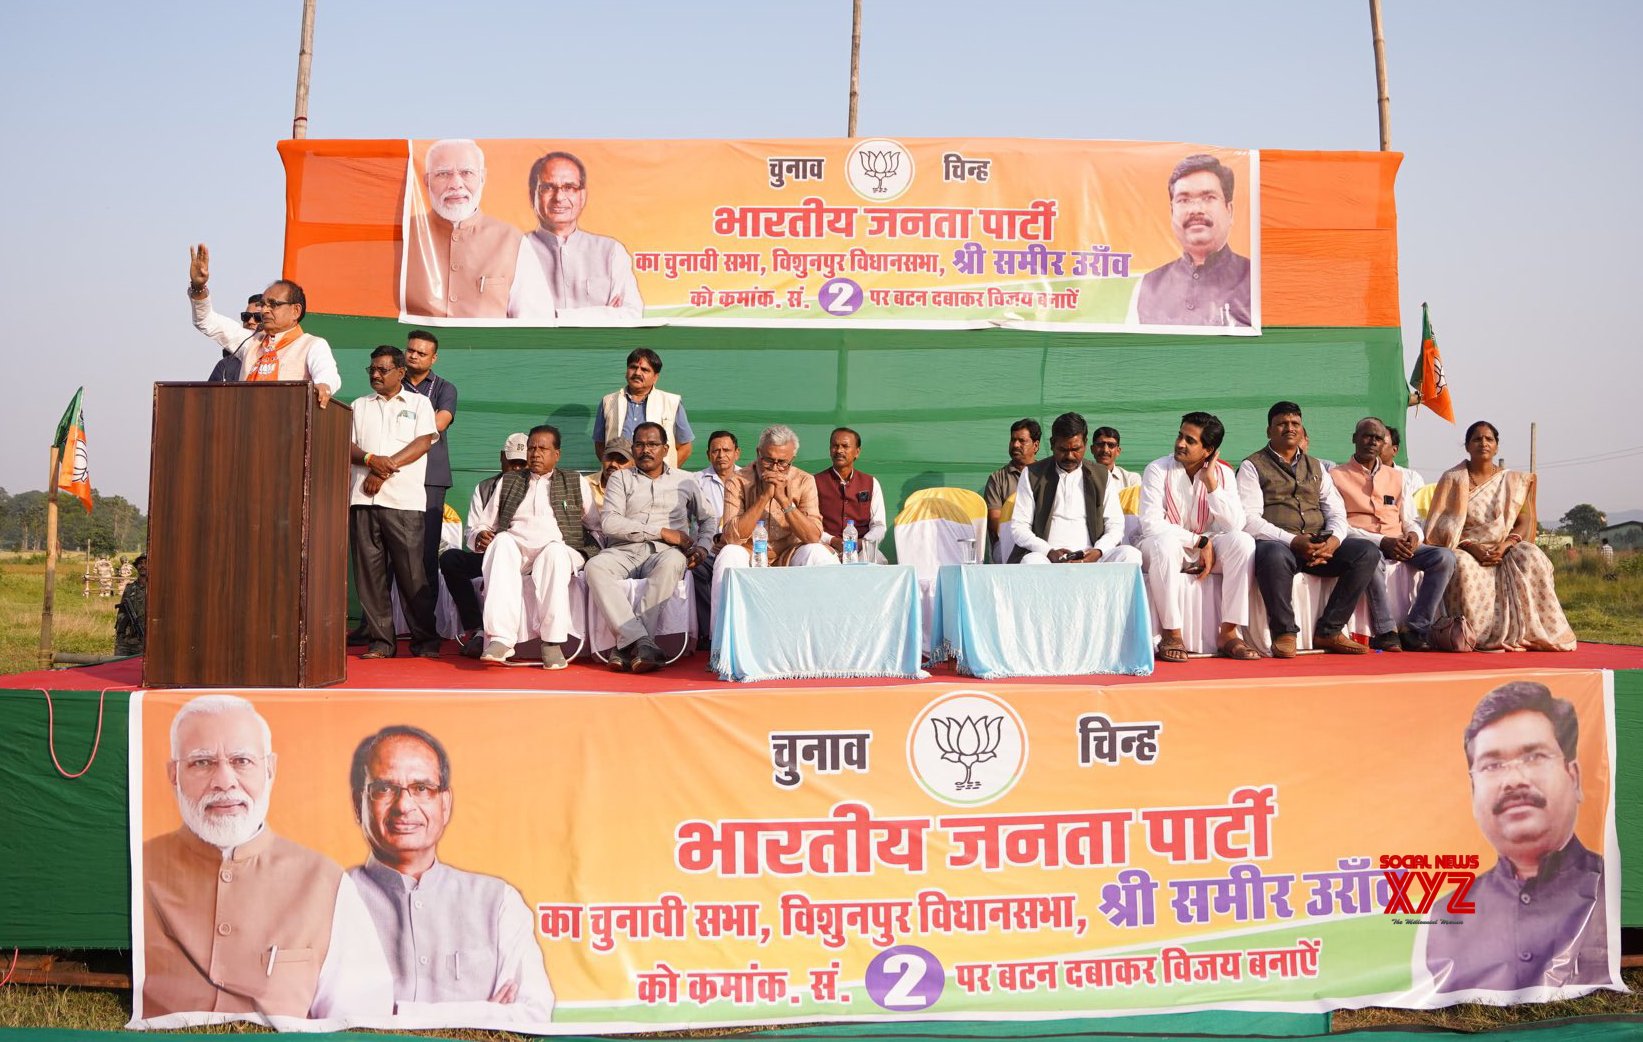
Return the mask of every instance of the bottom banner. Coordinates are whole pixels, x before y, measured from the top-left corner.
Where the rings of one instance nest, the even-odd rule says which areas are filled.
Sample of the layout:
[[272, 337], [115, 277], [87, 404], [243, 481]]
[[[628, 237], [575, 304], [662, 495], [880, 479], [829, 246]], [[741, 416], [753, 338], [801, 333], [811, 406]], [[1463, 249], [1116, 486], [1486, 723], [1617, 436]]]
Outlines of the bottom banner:
[[1035, 1019], [1213, 1009], [1308, 1012], [1369, 1005], [1417, 1007], [1566, 998], [1619, 985], [1619, 861], [1614, 829], [1612, 679], [1598, 671], [1505, 671], [1378, 678], [1100, 686], [919, 684], [645, 695], [522, 692], [140, 692], [130, 713], [135, 1029], [253, 1020], [284, 1029], [493, 1027], [538, 1033], [596, 1033], [820, 1021]]

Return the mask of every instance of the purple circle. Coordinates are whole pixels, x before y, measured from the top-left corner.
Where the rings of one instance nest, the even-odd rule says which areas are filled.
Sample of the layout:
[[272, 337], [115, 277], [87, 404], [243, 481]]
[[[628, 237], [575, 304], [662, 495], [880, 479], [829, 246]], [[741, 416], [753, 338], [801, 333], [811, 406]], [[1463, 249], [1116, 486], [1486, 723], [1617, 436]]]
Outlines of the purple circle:
[[823, 284], [818, 292], [818, 300], [825, 313], [836, 316], [848, 316], [859, 310], [863, 303], [865, 296], [861, 286], [853, 280], [843, 277], [836, 277]]
[[934, 954], [924, 948], [912, 945], [899, 945], [881, 952], [868, 966], [864, 980], [869, 995], [880, 1007], [892, 1012], [912, 1013], [927, 1010], [937, 1002], [945, 986], [945, 971]]

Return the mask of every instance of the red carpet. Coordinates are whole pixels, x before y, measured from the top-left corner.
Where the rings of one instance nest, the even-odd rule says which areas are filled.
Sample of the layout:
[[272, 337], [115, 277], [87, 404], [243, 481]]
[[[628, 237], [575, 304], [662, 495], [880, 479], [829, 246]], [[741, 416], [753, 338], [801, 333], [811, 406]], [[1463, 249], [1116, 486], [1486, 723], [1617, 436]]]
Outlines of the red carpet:
[[[705, 655], [692, 655], [657, 673], [641, 676], [616, 674], [579, 660], [566, 669], [549, 675], [537, 668], [487, 666], [456, 655], [454, 642], [446, 642], [446, 657], [436, 661], [413, 658], [403, 653], [396, 659], [363, 661], [352, 648], [342, 689], [527, 690], [658, 693], [702, 689], [720, 690], [762, 686], [801, 687], [877, 686], [906, 683], [900, 679], [860, 679], [775, 681], [757, 685], [729, 685], [705, 670]], [[1235, 662], [1216, 658], [1195, 658], [1184, 664], [1159, 664], [1152, 677], [1096, 676], [1007, 680], [989, 684], [1034, 683], [1093, 685], [1301, 677], [1356, 677], [1411, 673], [1454, 672], [1512, 669], [1643, 669], [1643, 647], [1584, 643], [1573, 653], [1374, 654], [1359, 656], [1308, 654], [1286, 661]], [[141, 660], [130, 659], [106, 665], [0, 675], [0, 689], [129, 689], [141, 685]], [[964, 681], [948, 662], [931, 671], [934, 681]]]

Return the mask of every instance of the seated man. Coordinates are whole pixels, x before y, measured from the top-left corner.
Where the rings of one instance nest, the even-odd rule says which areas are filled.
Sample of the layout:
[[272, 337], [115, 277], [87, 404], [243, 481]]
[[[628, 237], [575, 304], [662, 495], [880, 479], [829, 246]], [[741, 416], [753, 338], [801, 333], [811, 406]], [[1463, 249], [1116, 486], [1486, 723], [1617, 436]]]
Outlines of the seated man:
[[602, 457], [602, 467], [597, 477], [588, 478], [589, 485], [593, 493], [595, 505], [598, 509], [603, 510], [604, 490], [610, 478], [617, 470], [632, 467], [634, 463], [631, 442], [626, 438], [615, 438], [606, 443]]
[[[743, 470], [738, 466], [740, 454], [739, 443], [734, 433], [727, 430], [716, 430], [709, 436], [707, 452], [710, 466], [694, 475], [704, 507], [716, 519], [723, 518], [725, 493], [729, 485], [742, 481]], [[693, 569], [698, 620], [699, 650], [708, 650], [711, 646], [712, 605], [711, 599], [713, 570], [724, 542], [722, 529], [716, 535], [707, 558]]]
[[875, 551], [887, 532], [884, 496], [878, 479], [854, 467], [861, 450], [860, 434], [847, 426], [832, 430], [830, 437], [831, 468], [815, 473], [819, 508], [823, 529], [822, 544], [836, 554], [842, 554], [842, 542], [845, 525], [852, 521], [856, 526], [859, 554], [867, 561], [865, 542], [875, 548], [871, 562], [882, 561]]
[[1396, 465], [1396, 458], [1401, 445], [1401, 435], [1398, 427], [1386, 425], [1388, 437], [1382, 448], [1381, 459], [1383, 464], [1395, 467], [1403, 476], [1404, 491], [1407, 498], [1413, 499], [1415, 493], [1427, 483], [1419, 472], [1410, 467]]
[[1121, 490], [1139, 485], [1142, 479], [1140, 475], [1116, 465], [1121, 452], [1121, 440], [1119, 431], [1110, 425], [1097, 428], [1090, 437], [1090, 453], [1097, 464], [1107, 469], [1109, 476], [1109, 483], [1116, 489]]
[[1136, 548], [1119, 545], [1125, 531], [1117, 487], [1112, 486], [1108, 470], [1085, 457], [1087, 425], [1082, 415], [1070, 412], [1057, 417], [1051, 428], [1052, 456], [1025, 468], [1019, 481], [1011, 524], [1015, 547], [1009, 563], [1043, 564], [1082, 563], [1141, 563], [1141, 554]]
[[714, 619], [726, 569], [752, 565], [751, 543], [757, 521], [764, 519], [768, 538], [768, 563], [773, 566], [803, 566], [835, 564], [838, 558], [820, 542], [823, 533], [815, 477], [792, 465], [800, 445], [795, 431], [784, 425], [772, 425], [761, 433], [754, 463], [743, 471], [743, 480], [726, 484], [723, 526], [723, 542], [713, 574], [710, 602]]
[[[1355, 452], [1351, 460], [1334, 466], [1328, 473], [1343, 501], [1351, 539], [1367, 540], [1380, 550], [1367, 592], [1374, 630], [1370, 647], [1387, 652], [1430, 650], [1426, 634], [1443, 602], [1444, 593], [1456, 567], [1454, 553], [1446, 548], [1422, 544], [1422, 532], [1401, 469], [1382, 461], [1383, 450], [1389, 440], [1386, 427], [1378, 418], [1368, 417], [1358, 422], [1353, 437]], [[1400, 635], [1394, 618], [1386, 581], [1389, 569], [1401, 561], [1425, 575]]]
[[1190, 412], [1182, 417], [1173, 455], [1153, 461], [1143, 472], [1140, 497], [1141, 545], [1150, 597], [1158, 615], [1161, 634], [1157, 657], [1164, 662], [1185, 662], [1188, 652], [1182, 640], [1181, 589], [1190, 576], [1199, 582], [1213, 572], [1222, 575], [1218, 653], [1224, 657], [1243, 660], [1259, 659], [1258, 653], [1243, 640], [1239, 628], [1248, 626], [1250, 586], [1255, 549], [1254, 538], [1244, 531], [1245, 520], [1232, 468], [1217, 456], [1226, 432], [1219, 418], [1206, 412]]
[[482, 568], [486, 589], [483, 620], [487, 641], [483, 661], [504, 665], [514, 652], [514, 644], [521, 629], [524, 600], [522, 577], [527, 572], [532, 576], [543, 667], [554, 671], [568, 665], [561, 646], [568, 639], [571, 618], [570, 579], [596, 551], [591, 532], [598, 519], [585, 479], [575, 472], [560, 468], [560, 431], [552, 425], [537, 425], [528, 434], [526, 472], [504, 473], [479, 519], [472, 542], [485, 555]]
[[1293, 608], [1293, 579], [1297, 572], [1337, 578], [1336, 584], [1318, 620], [1312, 646], [1336, 654], [1363, 654], [1369, 651], [1344, 632], [1345, 625], [1375, 571], [1378, 552], [1364, 540], [1345, 540], [1349, 530], [1340, 496], [1321, 463], [1304, 452], [1301, 408], [1293, 402], [1281, 401], [1269, 408], [1268, 444], [1242, 462], [1236, 479], [1248, 531], [1256, 539], [1255, 572], [1268, 615], [1275, 658], [1294, 658], [1298, 631]]
[[472, 581], [482, 575], [483, 551], [473, 549], [474, 539], [484, 525], [487, 505], [492, 502], [497, 487], [504, 474], [526, 470], [527, 435], [516, 432], [507, 438], [500, 452], [500, 472], [480, 481], [472, 494], [467, 518], [468, 548], [452, 548], [441, 553], [439, 566], [459, 619], [458, 644], [465, 656], [479, 659], [484, 649], [482, 609]]
[[[704, 506], [695, 479], [668, 463], [668, 431], [660, 423], [645, 421], [635, 428], [633, 442], [635, 467], [615, 471], [606, 490], [600, 524], [607, 546], [588, 563], [586, 574], [590, 598], [616, 634], [618, 643], [607, 664], [616, 672], [648, 673], [667, 664], [656, 639], [662, 606], [671, 598], [686, 569], [704, 561], [718, 531], [718, 522]], [[649, 579], [639, 612], [635, 613], [622, 581], [629, 578]]]
[[1002, 516], [1004, 502], [1014, 493], [1022, 471], [1036, 460], [1041, 438], [1041, 428], [1038, 422], [1030, 418], [1024, 418], [1011, 425], [1009, 444], [1009, 463], [990, 474], [982, 492], [987, 515], [988, 537], [988, 561], [993, 560], [993, 547], [997, 544], [1000, 525], [1009, 521]]

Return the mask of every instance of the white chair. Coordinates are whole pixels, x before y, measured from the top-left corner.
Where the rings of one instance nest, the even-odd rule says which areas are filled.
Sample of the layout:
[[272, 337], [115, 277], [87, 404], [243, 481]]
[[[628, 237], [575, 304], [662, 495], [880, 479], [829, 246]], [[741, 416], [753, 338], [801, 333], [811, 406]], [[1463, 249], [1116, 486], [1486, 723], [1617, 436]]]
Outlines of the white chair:
[[[1412, 568], [1406, 563], [1400, 562], [1389, 566], [1387, 574], [1387, 587], [1395, 624], [1401, 627], [1407, 617], [1422, 580], [1424, 573]], [[1373, 622], [1367, 593], [1360, 600], [1348, 622], [1346, 630], [1351, 635], [1373, 636]]]
[[[522, 593], [525, 601], [519, 632], [512, 634], [486, 634], [487, 638], [493, 637], [513, 643], [515, 653], [510, 662], [539, 662], [542, 642], [539, 636], [540, 614], [536, 608], [533, 577], [527, 573], [522, 576]], [[579, 572], [572, 577], [569, 589], [571, 608], [571, 617], [568, 624], [569, 636], [561, 649], [567, 661], [573, 660], [585, 651], [588, 643], [586, 620], [589, 614], [587, 591], [584, 576]], [[473, 583], [482, 603], [485, 595], [483, 578], [474, 578]]]
[[[1214, 572], [1205, 578], [1181, 584], [1181, 632], [1183, 645], [1190, 654], [1214, 655], [1218, 653], [1219, 628], [1221, 620], [1221, 598], [1222, 576]], [[1155, 643], [1162, 636], [1157, 606], [1148, 598], [1152, 637]]]
[[[1294, 578], [1292, 601], [1297, 628], [1296, 645], [1298, 651], [1312, 651], [1317, 617], [1333, 589], [1335, 579], [1298, 572]], [[1264, 656], [1272, 656], [1272, 643], [1268, 613], [1257, 583], [1251, 583], [1251, 604], [1249, 634], [1249, 643]]]
[[[975, 563], [978, 548], [985, 546], [986, 524], [986, 506], [981, 496], [971, 490], [947, 487], [920, 490], [909, 497], [895, 519], [894, 528], [898, 562], [913, 566], [918, 581], [923, 621], [923, 653], [929, 657], [937, 578], [942, 565]], [[1007, 525], [1001, 525], [1001, 540], [1005, 533]]]
[[[676, 585], [674, 593], [661, 607], [656, 640], [669, 664], [675, 662], [695, 646], [699, 634], [693, 573], [687, 570]], [[602, 663], [607, 661], [617, 645], [617, 636], [600, 610], [587, 602], [584, 585], [583, 594], [587, 624], [587, 644], [592, 656]], [[623, 581], [623, 588], [635, 613], [640, 610], [649, 578], [630, 578]]]

